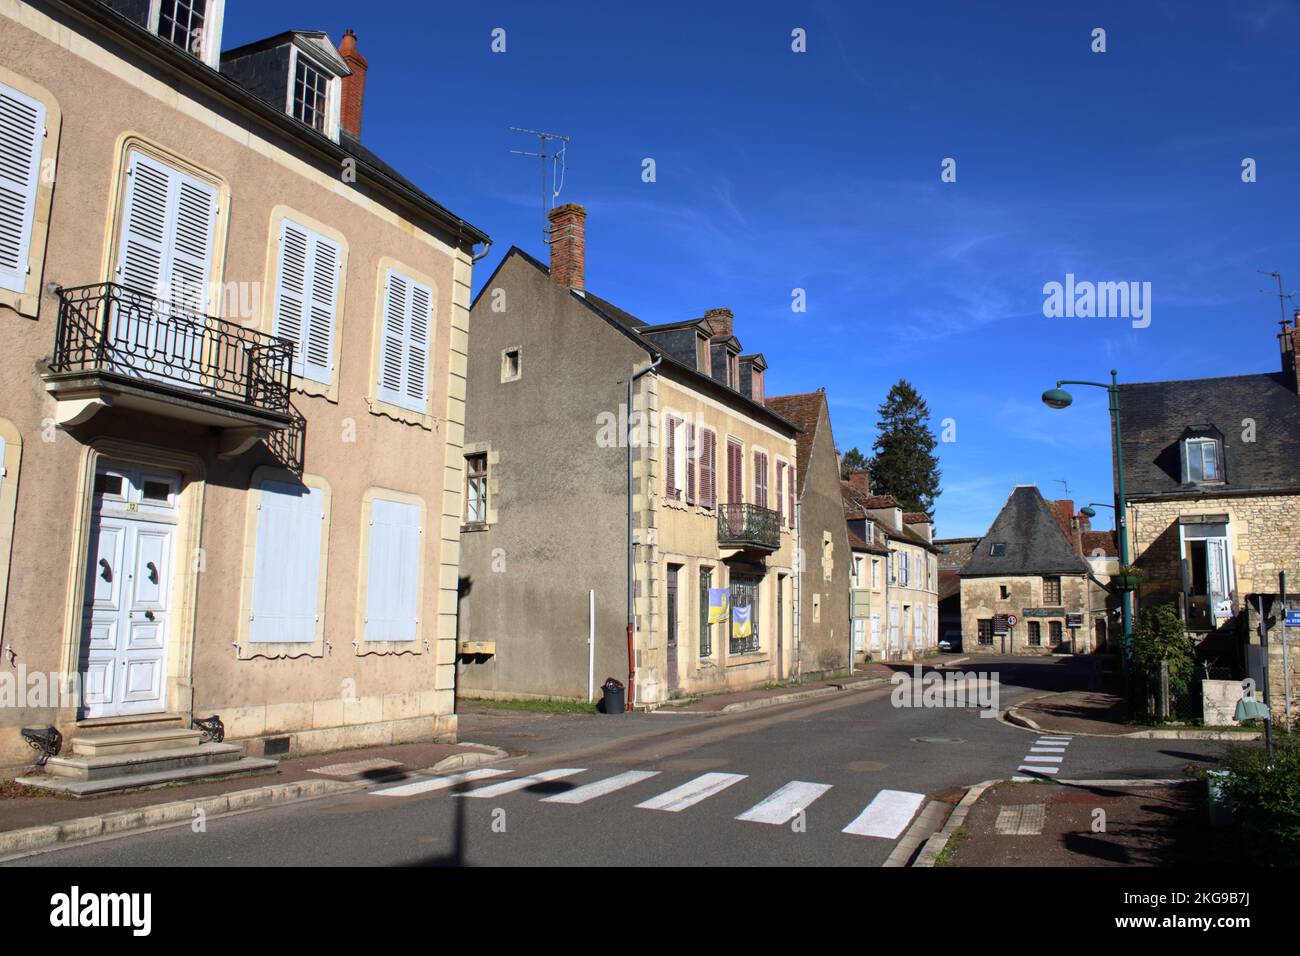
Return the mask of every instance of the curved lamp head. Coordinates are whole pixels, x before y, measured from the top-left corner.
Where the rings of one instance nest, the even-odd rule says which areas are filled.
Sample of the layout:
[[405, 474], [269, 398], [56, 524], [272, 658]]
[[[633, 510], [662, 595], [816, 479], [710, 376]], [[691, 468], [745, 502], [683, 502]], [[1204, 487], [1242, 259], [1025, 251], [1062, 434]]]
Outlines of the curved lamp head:
[[1096, 512], [1094, 508], [1090, 507], [1085, 507], [1080, 510], [1080, 514], [1091, 519], [1096, 516]]
[[1058, 409], [1062, 409], [1067, 407], [1072, 404], [1072, 397], [1070, 393], [1059, 387], [1045, 391], [1042, 395], [1042, 401], [1051, 408]]

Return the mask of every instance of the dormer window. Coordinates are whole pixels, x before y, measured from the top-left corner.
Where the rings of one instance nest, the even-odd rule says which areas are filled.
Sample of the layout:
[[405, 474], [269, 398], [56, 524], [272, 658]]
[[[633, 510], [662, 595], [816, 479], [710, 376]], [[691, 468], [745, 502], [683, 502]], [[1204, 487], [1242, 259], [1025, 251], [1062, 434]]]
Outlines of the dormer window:
[[330, 78], [324, 70], [316, 66], [299, 51], [295, 51], [296, 59], [289, 110], [295, 118], [323, 133], [329, 133], [329, 96]]
[[739, 390], [739, 356], [737, 352], [727, 351], [727, 382], [728, 386], [735, 390]]
[[1217, 429], [1207, 425], [1192, 427], [1186, 430], [1181, 440], [1182, 484], [1204, 484], [1224, 481], [1223, 439]]
[[1007, 546], [1005, 542], [993, 542], [990, 545], [989, 555], [993, 557], [1005, 557], [1007, 554]]
[[[149, 18], [147, 25], [152, 32], [211, 66], [218, 66], [223, 0], [153, 0], [140, 4], [138, 16], [143, 16], [147, 8]], [[125, 4], [111, 4], [134, 18]]]

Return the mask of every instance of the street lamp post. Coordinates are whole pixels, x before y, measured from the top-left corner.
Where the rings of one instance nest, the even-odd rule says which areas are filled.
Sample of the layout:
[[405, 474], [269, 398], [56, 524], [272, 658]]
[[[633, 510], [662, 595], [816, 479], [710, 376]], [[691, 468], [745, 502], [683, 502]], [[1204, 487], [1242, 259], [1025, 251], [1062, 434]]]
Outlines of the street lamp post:
[[[1062, 387], [1066, 385], [1080, 385], [1102, 388], [1108, 392], [1113, 436], [1113, 451], [1117, 478], [1115, 511], [1121, 567], [1128, 566], [1128, 538], [1126, 504], [1119, 413], [1119, 396], [1116, 370], [1111, 370], [1111, 383], [1069, 380], [1058, 380], [1055, 388], [1044, 392], [1041, 400], [1051, 408], [1060, 409], [1068, 407], [1073, 401], [1071, 394]], [[1124, 637], [1124, 668], [1128, 671], [1133, 649], [1132, 601], [1131, 591], [1126, 589], [1122, 593], [1121, 605]]]

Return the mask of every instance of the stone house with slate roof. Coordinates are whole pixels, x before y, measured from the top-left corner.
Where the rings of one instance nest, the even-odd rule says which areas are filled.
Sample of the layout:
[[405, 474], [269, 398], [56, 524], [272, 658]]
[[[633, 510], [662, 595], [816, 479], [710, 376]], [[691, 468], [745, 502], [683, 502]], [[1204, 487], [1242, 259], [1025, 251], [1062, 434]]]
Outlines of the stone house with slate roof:
[[[797, 622], [796, 637], [797, 672], [804, 676], [830, 673], [848, 668], [852, 630], [850, 600], [850, 576], [852, 568], [848, 529], [843, 517], [838, 459], [825, 392], [821, 390], [810, 393], [768, 398], [767, 404], [802, 429], [797, 439], [797, 499], [799, 538], [798, 546], [801, 558], [795, 578]], [[854, 650], [865, 651], [865, 626], [859, 624]]]
[[[789, 677], [795, 670], [794, 611], [799, 428], [763, 402], [766, 361], [743, 351], [730, 309], [713, 309], [696, 318], [649, 324], [589, 290], [584, 282], [586, 209], [570, 203], [550, 211], [550, 268], [516, 247], [509, 250], [472, 305], [461, 536], [458, 693], [466, 696], [588, 698], [590, 685], [611, 676], [633, 684], [629, 697], [636, 706], [656, 706], [676, 697], [717, 690], [747, 688]], [[709, 623], [710, 590], [726, 591], [733, 619]], [[748, 608], [747, 628], [734, 612]]]
[[[1248, 672], [1262, 685], [1262, 659], [1248, 645], [1259, 646], [1257, 603], [1262, 600], [1266, 618], [1280, 618], [1278, 572], [1287, 572], [1289, 592], [1300, 593], [1300, 386], [1296, 358], [1300, 343], [1300, 309], [1280, 334], [1280, 371], [1219, 378], [1120, 385], [1120, 411], [1132, 562], [1143, 571], [1135, 602], [1137, 607], [1173, 602], [1178, 607], [1205, 660]], [[1269, 631], [1271, 680], [1269, 699], [1277, 716], [1284, 712], [1282, 627], [1276, 621]], [[1300, 629], [1290, 629], [1292, 644], [1286, 655], [1291, 665], [1292, 714], [1297, 713], [1296, 695], [1300, 695]]]
[[[970, 654], [1041, 655], [1056, 653], [1084, 653], [1093, 649], [1090, 603], [1090, 567], [1062, 528], [1063, 509], [1046, 501], [1034, 485], [1017, 486], [959, 573], [960, 581], [963, 651]], [[1015, 615], [1018, 623], [1004, 629], [996, 626], [1002, 615]]]

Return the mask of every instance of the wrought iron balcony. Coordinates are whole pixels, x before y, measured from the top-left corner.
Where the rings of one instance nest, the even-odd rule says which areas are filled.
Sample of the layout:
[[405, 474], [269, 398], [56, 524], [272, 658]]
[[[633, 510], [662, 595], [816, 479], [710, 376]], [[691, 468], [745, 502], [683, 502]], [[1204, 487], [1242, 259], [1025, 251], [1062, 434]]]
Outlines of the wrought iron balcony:
[[279, 428], [291, 425], [290, 391], [294, 344], [116, 283], [102, 283], [58, 290], [60, 305], [48, 387], [60, 398], [75, 392], [80, 396], [107, 382], [126, 387], [167, 393], [176, 407], [201, 408], [241, 420], [223, 422], [229, 426], [251, 424]]
[[773, 551], [780, 547], [780, 517], [776, 511], [746, 503], [736, 504], [719, 504], [718, 509], [718, 545], [726, 547], [752, 548]]

